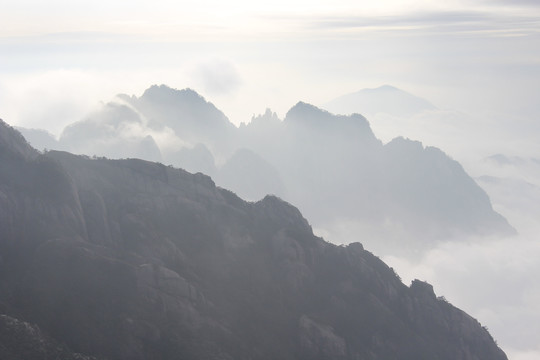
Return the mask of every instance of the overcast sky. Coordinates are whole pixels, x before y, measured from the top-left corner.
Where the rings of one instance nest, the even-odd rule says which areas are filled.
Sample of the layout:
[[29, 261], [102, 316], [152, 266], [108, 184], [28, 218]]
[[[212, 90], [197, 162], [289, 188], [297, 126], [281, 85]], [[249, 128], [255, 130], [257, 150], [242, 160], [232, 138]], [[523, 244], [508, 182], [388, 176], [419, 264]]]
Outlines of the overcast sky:
[[364, 88], [391, 84], [428, 99], [440, 107], [479, 112], [519, 114], [525, 118], [538, 111], [540, 73], [540, 7], [536, 1], [379, 1], [364, 5], [358, 1], [183, 1], [161, 0], [153, 1], [3, 0], [0, 15], [0, 114], [7, 122], [31, 126], [47, 121], [51, 130], [58, 133], [66, 122], [72, 121], [100, 101], [107, 101], [116, 93], [140, 94], [153, 83], [164, 83], [177, 88], [191, 87], [216, 104], [235, 123], [248, 122], [253, 114], [262, 113], [269, 106], [281, 116], [300, 99], [318, 105], [341, 95]]
[[[109, 101], [117, 93], [140, 95], [150, 85], [163, 83], [179, 89], [191, 87], [211, 101], [236, 124], [246, 122], [269, 107], [281, 117], [299, 100], [321, 105], [339, 96], [359, 90], [389, 84], [429, 100], [440, 109], [439, 113], [424, 114], [414, 119], [376, 118], [372, 125], [377, 135], [386, 140], [401, 134], [438, 146], [465, 163], [468, 155], [479, 157], [488, 154], [468, 154], [483, 143], [509, 154], [540, 158], [540, 1], [446, 0], [345, 1], [289, 0], [255, 1], [92, 0], [2, 0], [0, 15], [0, 117], [10, 124], [47, 129], [59, 135], [64, 126], [80, 119], [100, 103]], [[535, 280], [539, 267], [538, 222], [531, 221], [519, 240], [497, 240], [493, 245], [445, 245], [428, 253], [417, 265], [398, 259], [389, 259], [407, 281], [421, 274], [434, 283], [437, 292], [487, 322], [515, 359], [534, 359], [540, 357], [539, 327], [530, 324], [540, 321], [540, 285]], [[516, 210], [507, 190], [494, 189], [495, 206], [507, 217], [531, 213], [540, 198], [540, 176], [524, 179], [535, 185], [536, 197], [522, 196], [528, 203]], [[498, 302], [489, 303], [500, 288], [523, 282], [521, 287]], [[491, 290], [471, 297], [471, 288], [478, 289], [483, 283]], [[471, 165], [465, 167], [474, 176], [484, 175]], [[511, 338], [526, 328], [528, 337]], [[470, 269], [465, 277], [456, 268]]]

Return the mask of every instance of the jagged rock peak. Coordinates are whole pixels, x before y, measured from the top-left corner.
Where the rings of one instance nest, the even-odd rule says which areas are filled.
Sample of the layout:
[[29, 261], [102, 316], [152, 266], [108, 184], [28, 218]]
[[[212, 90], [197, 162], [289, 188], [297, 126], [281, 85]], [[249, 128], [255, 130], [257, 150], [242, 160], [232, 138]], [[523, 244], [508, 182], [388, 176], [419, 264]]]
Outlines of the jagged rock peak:
[[413, 292], [418, 295], [430, 297], [428, 298], [436, 298], [435, 293], [432, 285], [424, 281], [419, 280], [415, 278], [412, 282], [410, 287]]
[[264, 113], [265, 114], [260, 114], [256, 116], [255, 115], [251, 118], [250, 124], [256, 124], [275, 123], [280, 123], [281, 120], [279, 118], [275, 112], [274, 112], [269, 108], [267, 108]]
[[286, 226], [297, 228], [300, 230], [305, 231], [312, 234], [312, 229], [308, 222], [297, 208], [289, 203], [274, 195], [267, 195], [261, 200], [255, 203], [256, 207], [263, 210], [266, 216], [270, 219], [276, 220]]

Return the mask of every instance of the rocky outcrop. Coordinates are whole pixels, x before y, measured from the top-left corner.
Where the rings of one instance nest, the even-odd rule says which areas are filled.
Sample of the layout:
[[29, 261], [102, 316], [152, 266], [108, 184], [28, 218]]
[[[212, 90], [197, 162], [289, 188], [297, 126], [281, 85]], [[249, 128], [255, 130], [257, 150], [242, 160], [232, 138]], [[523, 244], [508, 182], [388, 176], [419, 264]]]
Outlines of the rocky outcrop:
[[346, 354], [346, 344], [343, 338], [336, 335], [332, 327], [319, 324], [305, 315], [300, 318], [299, 324], [300, 330], [300, 341], [302, 350], [306, 352], [306, 357], [321, 359], [344, 359]]
[[[358, 243], [347, 246], [333, 245], [314, 235], [308, 222], [296, 208], [277, 197], [269, 196], [255, 203], [245, 202], [230, 191], [217, 187], [209, 177], [146, 161], [93, 159], [62, 152], [52, 152], [32, 158], [4, 152], [0, 170], [1, 209], [0, 238], [0, 311], [29, 330], [20, 337], [0, 336], [0, 351], [7, 356], [25, 354], [28, 347], [33, 354], [51, 353], [40, 339], [47, 338], [45, 343], [65, 344], [66, 360], [79, 353], [98, 358], [117, 359], [284, 359], [479, 359], [502, 360], [507, 358], [485, 329], [475, 320], [436, 296], [428, 284], [414, 282], [410, 288], [402, 283], [392, 269]], [[12, 325], [3, 322], [0, 331], [11, 331]], [[47, 187], [34, 189], [38, 181]]]

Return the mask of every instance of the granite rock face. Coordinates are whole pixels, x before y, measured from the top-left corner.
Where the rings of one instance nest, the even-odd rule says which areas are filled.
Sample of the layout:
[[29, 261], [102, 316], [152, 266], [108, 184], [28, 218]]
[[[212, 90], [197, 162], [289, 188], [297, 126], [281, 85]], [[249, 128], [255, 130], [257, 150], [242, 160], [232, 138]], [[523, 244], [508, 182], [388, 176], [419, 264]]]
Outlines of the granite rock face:
[[59, 359], [66, 360], [98, 360], [97, 358], [82, 354], [73, 352], [63, 344], [59, 343], [42, 332], [38, 326], [24, 322], [6, 315], [0, 315], [0, 352], [0, 358], [12, 360], [55, 360]]
[[0, 333], [13, 333], [12, 328], [23, 329], [17, 336], [0, 336], [0, 355], [8, 358], [123, 359], [374, 359], [485, 359], [496, 360], [507, 358], [485, 329], [474, 319], [435, 295], [429, 284], [415, 282], [409, 287], [403, 284], [392, 269], [358, 243], [347, 246], [333, 245], [314, 235], [308, 222], [296, 208], [276, 197], [268, 196], [257, 202], [245, 202], [230, 191], [217, 187], [209, 177], [146, 161], [94, 159], [55, 151], [42, 154], [32, 151], [23, 140], [2, 122], [0, 136], [0, 306]]

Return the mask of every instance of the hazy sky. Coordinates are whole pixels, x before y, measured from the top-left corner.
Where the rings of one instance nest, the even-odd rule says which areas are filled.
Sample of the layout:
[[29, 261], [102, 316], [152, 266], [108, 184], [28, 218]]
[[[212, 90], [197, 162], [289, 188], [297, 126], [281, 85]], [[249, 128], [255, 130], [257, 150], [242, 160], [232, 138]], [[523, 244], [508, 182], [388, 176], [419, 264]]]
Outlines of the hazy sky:
[[[199, 0], [187, 1], [157, 0], [106, 1], [56, 0], [2, 0], [0, 14], [0, 118], [13, 125], [46, 128], [58, 135], [66, 124], [79, 120], [102, 101], [107, 102], [117, 93], [141, 95], [150, 85], [163, 83], [179, 89], [191, 87], [214, 103], [235, 123], [246, 122], [269, 107], [283, 117], [288, 109], [301, 100], [320, 106], [336, 97], [368, 87], [390, 84], [431, 101], [442, 111], [409, 119], [370, 118], [377, 136], [407, 135], [439, 147], [464, 162], [480, 144], [489, 144], [508, 154], [540, 158], [540, 17], [540, 0], [490, 1], [486, 0], [319, 1], [314, 0], [230, 1]], [[430, 252], [417, 265], [398, 259], [389, 259], [406, 280], [420, 275], [436, 284], [436, 291], [488, 323], [507, 350], [513, 349], [514, 359], [537, 359], [540, 354], [537, 338], [540, 334], [540, 285], [536, 279], [540, 267], [539, 222], [531, 220], [533, 224], [519, 229], [521, 239], [459, 245], [447, 244]], [[506, 188], [493, 190], [495, 207], [517, 225], [524, 214], [536, 214], [540, 197], [540, 176], [533, 162], [534, 176], [524, 179], [535, 185], [534, 196], [522, 195], [525, 205], [518, 205]], [[483, 175], [477, 166], [465, 166], [474, 176]], [[515, 293], [500, 295], [500, 289], [507, 287]], [[524, 328], [528, 335], [514, 339]], [[475, 294], [470, 289], [489, 289]], [[522, 169], [513, 173], [523, 178]]]
[[177, 88], [192, 87], [223, 110], [234, 123], [246, 122], [269, 106], [281, 116], [299, 100], [321, 104], [343, 94], [363, 88], [391, 84], [426, 98], [440, 107], [491, 113], [518, 113], [526, 118], [539, 109], [540, 57], [540, 3], [536, 1], [382, 1], [374, 2], [350, 1], [174, 1], [170, 0], [144, 1], [51, 1], [3, 0], [0, 24], [0, 116], [10, 123], [37, 127], [43, 120], [57, 134], [65, 124], [75, 120], [100, 101], [107, 101], [118, 92], [140, 95], [151, 84], [164, 83]]

